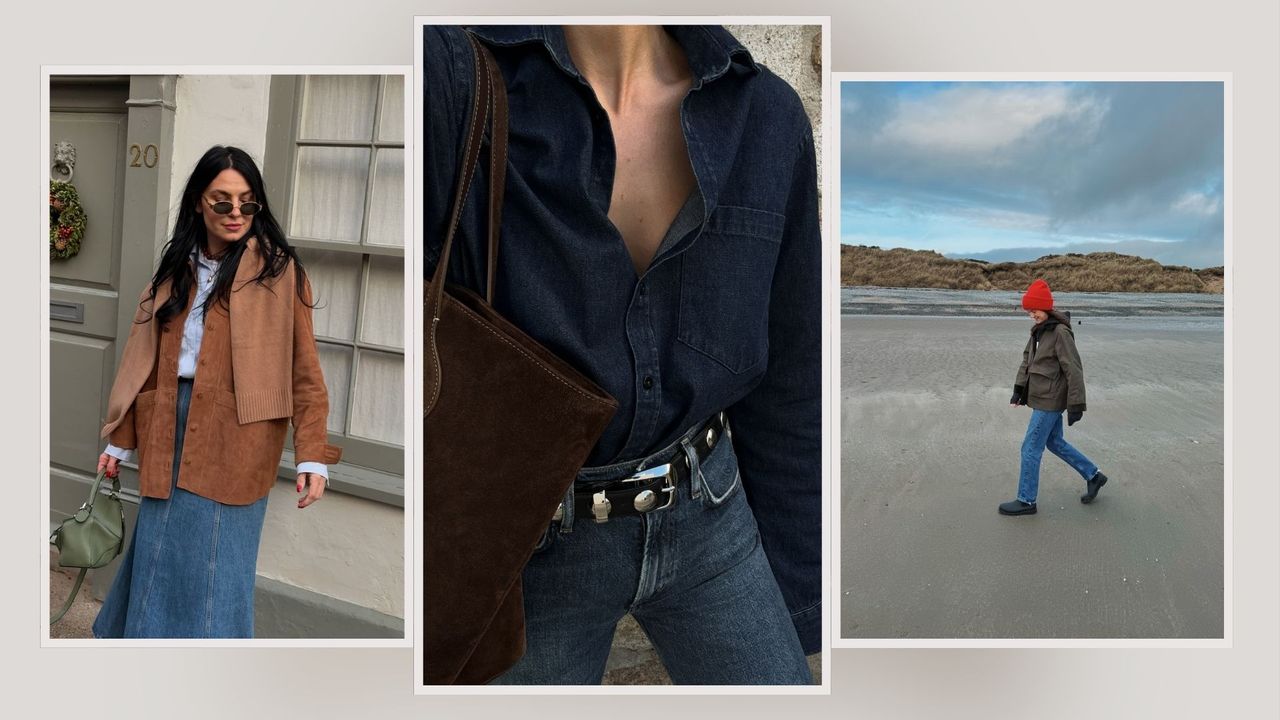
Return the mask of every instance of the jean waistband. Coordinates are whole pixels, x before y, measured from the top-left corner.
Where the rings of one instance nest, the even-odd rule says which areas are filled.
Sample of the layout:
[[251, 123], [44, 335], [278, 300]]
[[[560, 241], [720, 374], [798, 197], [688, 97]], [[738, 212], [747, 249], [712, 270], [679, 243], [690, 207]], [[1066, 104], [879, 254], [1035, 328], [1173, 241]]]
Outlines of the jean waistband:
[[579, 470], [574, 484], [592, 484], [623, 479], [632, 475], [641, 470], [670, 462], [685, 441], [689, 440], [700, 431], [707, 421], [703, 421], [694, 425], [665, 447], [642, 458], [618, 462], [603, 466], [585, 467]]

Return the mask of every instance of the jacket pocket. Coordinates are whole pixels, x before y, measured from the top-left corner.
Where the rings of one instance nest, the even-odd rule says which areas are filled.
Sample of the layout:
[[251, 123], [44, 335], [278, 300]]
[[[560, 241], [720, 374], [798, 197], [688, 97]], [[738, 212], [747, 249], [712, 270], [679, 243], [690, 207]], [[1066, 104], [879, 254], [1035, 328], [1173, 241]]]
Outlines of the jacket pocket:
[[1051, 367], [1040, 366], [1032, 368], [1029, 373], [1028, 394], [1029, 400], [1034, 400], [1041, 409], [1052, 410], [1065, 408], [1066, 386], [1066, 378], [1056, 364]]
[[276, 481], [289, 422], [282, 418], [263, 420], [242, 424], [238, 422], [234, 393], [219, 389], [213, 389], [209, 432], [202, 436], [204, 441], [213, 440], [200, 447], [206, 455], [210, 477], [220, 477], [219, 485], [220, 501], [230, 504], [247, 504], [257, 500], [268, 491]]
[[681, 256], [681, 280], [677, 339], [683, 344], [715, 361], [735, 375], [755, 368], [766, 358], [768, 349], [768, 320], [770, 289], [783, 231], [784, 217], [776, 213], [736, 206], [720, 206], [715, 209], [701, 235]]
[[137, 448], [140, 455], [145, 454], [147, 448], [150, 444], [150, 430], [155, 406], [157, 390], [152, 389], [138, 394], [134, 401], [134, 413], [135, 435]]

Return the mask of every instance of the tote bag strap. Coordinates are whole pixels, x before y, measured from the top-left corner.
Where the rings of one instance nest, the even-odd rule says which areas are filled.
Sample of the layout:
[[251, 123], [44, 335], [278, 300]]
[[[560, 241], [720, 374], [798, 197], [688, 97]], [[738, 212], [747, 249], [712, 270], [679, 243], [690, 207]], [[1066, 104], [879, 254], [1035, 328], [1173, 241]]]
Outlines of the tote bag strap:
[[488, 127], [491, 136], [490, 159], [486, 301], [492, 304], [493, 298], [506, 171], [508, 116], [505, 82], [491, 53], [469, 33], [475, 67], [475, 92], [461, 157], [461, 163], [448, 226], [439, 261], [431, 277], [432, 293], [427, 305], [435, 307], [434, 319], [439, 317], [439, 305], [454, 238], [460, 225], [462, 213], [479, 163], [484, 132]]
[[492, 106], [491, 125], [489, 209], [486, 302], [493, 305], [500, 231], [504, 199], [505, 179], [508, 150], [508, 111], [505, 81], [492, 53], [482, 45], [478, 46], [488, 68], [488, 73], [491, 83], [491, 100]]
[[436, 377], [426, 377], [425, 414], [429, 414], [438, 395], [440, 384], [436, 331], [443, 307], [443, 294], [453, 241], [459, 227], [463, 210], [480, 161], [482, 140], [486, 126], [490, 131], [490, 163], [488, 205], [488, 231], [486, 281], [486, 302], [493, 302], [505, 181], [507, 154], [508, 112], [505, 82], [493, 56], [469, 31], [466, 35], [471, 45], [475, 79], [472, 108], [467, 126], [449, 222], [438, 262], [430, 280], [426, 302], [426, 354], [428, 370], [435, 369]]

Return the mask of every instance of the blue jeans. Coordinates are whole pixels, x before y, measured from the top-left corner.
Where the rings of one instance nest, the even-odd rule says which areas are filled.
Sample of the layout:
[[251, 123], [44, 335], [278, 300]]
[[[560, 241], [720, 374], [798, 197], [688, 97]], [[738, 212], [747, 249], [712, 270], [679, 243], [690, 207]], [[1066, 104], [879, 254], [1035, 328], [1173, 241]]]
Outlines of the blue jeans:
[[[615, 517], [602, 524], [567, 513], [561, 525], [551, 527], [523, 572], [527, 653], [510, 671], [492, 682], [507, 685], [601, 684], [617, 623], [629, 612], [638, 621], [676, 684], [806, 684], [812, 681], [800, 641], [763, 549], [752, 511], [743, 492], [731, 440], [725, 436], [692, 475], [693, 481], [677, 487], [673, 506], [644, 515]], [[638, 465], [631, 463], [581, 471], [577, 481], [587, 483], [627, 477]], [[671, 450], [688, 448], [689, 432]]]
[[1072, 467], [1087, 481], [1097, 474], [1098, 468], [1085, 456], [1066, 441], [1063, 436], [1063, 415], [1061, 411], [1055, 412], [1033, 409], [1021, 450], [1021, 466], [1017, 499], [1026, 503], [1035, 503], [1038, 492], [1040, 464], [1043, 452], [1046, 448]]
[[251, 638], [253, 634], [254, 592], [257, 556], [267, 497], [245, 506], [224, 505], [177, 487], [186, 421], [190, 405], [192, 382], [182, 381], [178, 384], [172, 488], [169, 499], [141, 497], [136, 526], [126, 553], [92, 629], [96, 638]]

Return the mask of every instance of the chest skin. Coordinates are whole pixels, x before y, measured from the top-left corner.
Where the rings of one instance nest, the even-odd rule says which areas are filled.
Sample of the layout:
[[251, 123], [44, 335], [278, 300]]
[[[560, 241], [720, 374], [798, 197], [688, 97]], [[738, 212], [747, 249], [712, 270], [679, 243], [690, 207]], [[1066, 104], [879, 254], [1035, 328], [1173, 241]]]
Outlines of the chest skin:
[[616, 108], [606, 108], [614, 140], [616, 160], [608, 217], [620, 234], [638, 274], [642, 274], [653, 258], [673, 220], [696, 185], [680, 120], [680, 105], [691, 83], [688, 79], [667, 84], [650, 80], [634, 91]]

